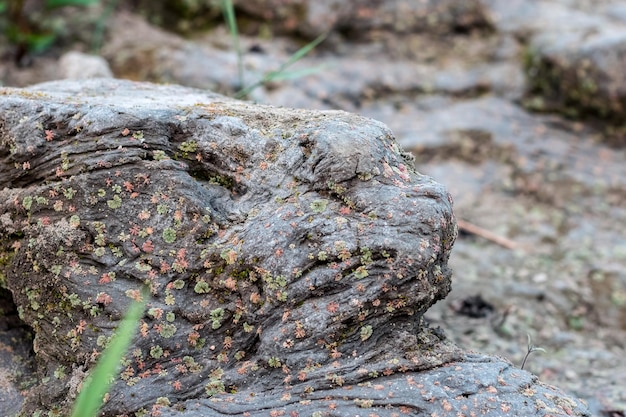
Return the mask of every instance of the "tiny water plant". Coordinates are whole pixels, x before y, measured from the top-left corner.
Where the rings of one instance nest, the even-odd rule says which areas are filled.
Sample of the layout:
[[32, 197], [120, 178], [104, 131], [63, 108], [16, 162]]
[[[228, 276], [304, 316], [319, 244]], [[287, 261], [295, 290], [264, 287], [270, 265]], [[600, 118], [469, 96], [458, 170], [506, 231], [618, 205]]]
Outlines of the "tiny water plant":
[[527, 352], [524, 358], [520, 368], [521, 369], [523, 370], [527, 360], [531, 353], [536, 352], [546, 352], [545, 348], [538, 347], [532, 344], [532, 342], [530, 334], [527, 334], [528, 341], [527, 348]]

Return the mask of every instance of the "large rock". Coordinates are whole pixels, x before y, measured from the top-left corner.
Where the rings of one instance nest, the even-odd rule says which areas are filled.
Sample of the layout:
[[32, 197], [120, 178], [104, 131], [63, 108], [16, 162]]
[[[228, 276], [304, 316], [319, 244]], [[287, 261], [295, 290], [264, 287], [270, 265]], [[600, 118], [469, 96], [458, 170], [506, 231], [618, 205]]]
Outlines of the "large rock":
[[155, 415], [302, 415], [306, 414], [353, 415], [365, 412], [391, 416], [403, 412], [444, 415], [475, 412], [485, 415], [588, 415], [584, 406], [503, 360], [466, 354], [422, 322], [422, 313], [451, 290], [447, 262], [456, 233], [449, 195], [441, 185], [413, 170], [409, 156], [399, 149], [390, 131], [380, 123], [341, 111], [318, 112], [255, 106], [199, 90], [111, 80], [53, 82], [26, 89], [0, 89], [0, 255], [3, 281], [11, 291], [22, 320], [34, 329], [39, 382], [29, 390], [21, 411], [28, 416], [38, 410], [65, 413], [131, 301], [145, 284], [150, 288], [147, 311], [104, 407], [105, 416], [149, 412]]

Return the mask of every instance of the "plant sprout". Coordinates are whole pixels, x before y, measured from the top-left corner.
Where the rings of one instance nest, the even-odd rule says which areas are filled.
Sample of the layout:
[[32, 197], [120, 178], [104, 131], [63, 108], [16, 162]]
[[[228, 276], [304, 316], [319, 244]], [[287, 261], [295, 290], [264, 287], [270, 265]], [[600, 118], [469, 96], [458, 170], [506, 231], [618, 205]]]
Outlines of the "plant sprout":
[[532, 344], [532, 342], [530, 334], [527, 334], [528, 340], [527, 348], [527, 352], [524, 358], [520, 368], [521, 369], [523, 370], [525, 365], [528, 358], [531, 353], [539, 351], [540, 352], [546, 352], [545, 348], [538, 347]]

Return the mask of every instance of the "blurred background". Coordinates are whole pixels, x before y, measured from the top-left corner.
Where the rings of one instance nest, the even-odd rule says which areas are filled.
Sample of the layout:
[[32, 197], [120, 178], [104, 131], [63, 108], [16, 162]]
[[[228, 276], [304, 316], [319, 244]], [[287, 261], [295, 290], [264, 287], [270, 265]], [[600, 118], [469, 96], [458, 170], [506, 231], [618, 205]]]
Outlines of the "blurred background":
[[[520, 366], [530, 343], [547, 351], [533, 353], [524, 367], [546, 381], [588, 401], [596, 416], [625, 416], [626, 395], [626, 0], [231, 0], [0, 0], [0, 87], [19, 87], [62, 78], [109, 77], [192, 86], [275, 106], [347, 110], [380, 120], [390, 126], [403, 148], [414, 153], [416, 169], [446, 185], [453, 197], [460, 231], [450, 262], [454, 272], [452, 293], [428, 312], [426, 317], [464, 348], [502, 356]], [[28, 356], [28, 348], [13, 353]]]

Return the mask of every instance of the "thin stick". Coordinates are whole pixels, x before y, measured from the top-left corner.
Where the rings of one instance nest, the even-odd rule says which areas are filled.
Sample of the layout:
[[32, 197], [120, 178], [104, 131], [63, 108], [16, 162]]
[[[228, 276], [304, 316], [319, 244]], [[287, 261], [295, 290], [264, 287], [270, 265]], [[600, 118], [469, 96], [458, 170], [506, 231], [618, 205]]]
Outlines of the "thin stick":
[[457, 224], [459, 229], [468, 233], [476, 235], [486, 239], [502, 246], [508, 249], [514, 250], [519, 248], [519, 246], [516, 242], [485, 229], [463, 220], [457, 218]]

